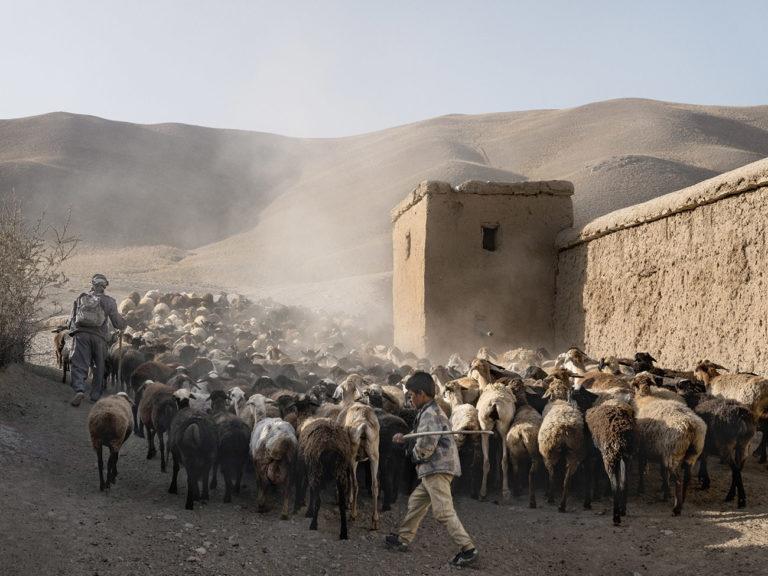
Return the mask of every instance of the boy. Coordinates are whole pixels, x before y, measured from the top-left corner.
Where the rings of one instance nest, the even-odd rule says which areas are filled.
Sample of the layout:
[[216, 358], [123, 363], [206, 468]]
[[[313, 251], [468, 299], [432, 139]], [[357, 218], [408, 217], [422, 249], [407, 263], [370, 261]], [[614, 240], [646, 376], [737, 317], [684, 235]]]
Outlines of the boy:
[[[420, 523], [431, 504], [435, 518], [445, 526], [451, 538], [460, 549], [451, 562], [454, 566], [463, 567], [474, 563], [479, 555], [478, 551], [458, 518], [454, 509], [450, 486], [453, 478], [461, 474], [457, 447], [451, 434], [419, 437], [410, 453], [417, 466], [417, 473], [421, 482], [410, 495], [407, 512], [397, 533], [386, 537], [385, 543], [388, 548], [405, 551], [415, 536]], [[406, 381], [406, 389], [410, 392], [413, 405], [419, 410], [413, 430], [421, 432], [451, 431], [448, 419], [435, 402], [435, 384], [430, 374], [418, 370]], [[393, 442], [400, 444], [405, 442], [402, 434], [395, 434]]]

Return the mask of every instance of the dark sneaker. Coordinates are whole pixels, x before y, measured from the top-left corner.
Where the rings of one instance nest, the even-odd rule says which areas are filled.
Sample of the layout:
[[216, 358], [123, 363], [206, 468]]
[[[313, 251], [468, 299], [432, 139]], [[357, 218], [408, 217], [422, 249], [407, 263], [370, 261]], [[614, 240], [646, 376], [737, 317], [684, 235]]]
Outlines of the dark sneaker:
[[403, 542], [397, 534], [392, 533], [385, 537], [385, 545], [387, 549], [403, 552], [407, 551], [408, 547], [407, 543]]
[[82, 392], [77, 392], [72, 399], [70, 403], [72, 407], [78, 407], [81, 403], [84, 397], [84, 393]]
[[470, 565], [477, 561], [479, 554], [476, 548], [474, 548], [469, 550], [460, 552], [455, 556], [451, 562], [452, 565], [458, 567], [465, 567]]

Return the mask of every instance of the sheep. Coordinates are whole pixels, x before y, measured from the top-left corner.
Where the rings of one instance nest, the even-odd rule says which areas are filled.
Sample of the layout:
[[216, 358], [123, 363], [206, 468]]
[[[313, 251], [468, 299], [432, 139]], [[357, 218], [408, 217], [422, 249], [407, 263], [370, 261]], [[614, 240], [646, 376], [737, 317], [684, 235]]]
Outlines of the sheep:
[[653, 375], [643, 372], [634, 377], [632, 384], [635, 388], [634, 405], [636, 420], [636, 439], [640, 461], [640, 476], [639, 491], [643, 492], [645, 463], [649, 459], [660, 461], [665, 488], [664, 492], [665, 500], [668, 496], [668, 478], [675, 484], [673, 515], [680, 515], [685, 498], [690, 477], [690, 468], [700, 456], [704, 448], [707, 428], [705, 422], [683, 403], [654, 396], [651, 390], [654, 380]]
[[588, 372], [587, 364], [599, 364], [580, 349], [576, 347], [571, 347], [564, 353], [558, 356], [555, 364], [555, 368], [563, 368], [578, 375], [574, 377], [574, 382], [578, 382], [582, 375]]
[[[461, 434], [454, 436], [463, 473], [455, 482], [458, 490], [468, 491], [472, 498], [478, 499], [482, 475], [482, 453], [480, 445], [480, 438], [476, 435], [465, 435]], [[457, 403], [453, 400], [452, 405], [452, 411], [449, 419], [452, 431], [476, 431], [481, 430], [476, 407], [467, 403]]]
[[401, 417], [377, 409], [376, 413], [380, 429], [379, 440], [380, 473], [383, 497], [382, 502], [382, 511], [390, 511], [392, 503], [396, 501], [398, 496], [400, 481], [404, 467], [407, 462], [407, 457], [402, 445], [393, 444], [392, 438], [396, 433], [406, 434], [411, 431], [408, 425]]
[[501, 377], [520, 377], [517, 373], [509, 371], [485, 358], [478, 357], [473, 360], [468, 373], [468, 376], [477, 382], [481, 392], [489, 384]]
[[67, 340], [69, 339], [68, 327], [65, 325], [57, 327], [51, 332], [55, 334], [53, 338], [56, 366], [63, 370], [62, 377], [62, 382], [66, 384], [66, 374], [69, 368], [69, 348]]
[[[179, 468], [183, 463], [187, 476], [187, 492], [185, 506], [186, 510], [193, 510], [195, 500], [207, 501], [209, 496], [208, 481], [210, 470], [216, 458], [218, 443], [218, 438], [216, 426], [212, 418], [204, 412], [188, 407], [189, 392], [183, 389], [174, 393], [181, 408], [172, 422], [169, 437], [169, 444], [173, 460], [173, 472], [172, 479], [168, 492], [174, 494], [178, 494], [177, 481]], [[199, 491], [198, 482], [202, 482], [202, 495]]]
[[151, 460], [156, 454], [153, 435], [157, 434], [160, 448], [161, 460], [161, 472], [166, 472], [167, 450], [164, 437], [169, 431], [172, 422], [178, 411], [177, 401], [174, 395], [175, 390], [165, 384], [150, 382], [143, 387], [139, 404], [138, 413], [143, 425], [147, 430], [147, 440], [148, 450], [146, 458]]
[[[477, 411], [481, 430], [489, 430], [498, 433], [501, 442], [502, 452], [501, 462], [502, 478], [501, 492], [503, 501], [509, 500], [508, 477], [507, 479], [508, 457], [507, 447], [505, 439], [515, 413], [515, 396], [503, 383], [486, 383], [477, 402]], [[489, 436], [484, 434], [481, 438], [481, 445], [483, 456], [483, 475], [480, 493], [480, 500], [486, 499], [487, 494], [487, 477], [490, 470], [489, 449]]]
[[768, 459], [768, 379], [749, 373], [720, 374], [718, 370], [725, 370], [723, 367], [705, 360], [697, 365], [694, 371], [695, 377], [706, 384], [708, 392], [713, 395], [718, 395], [738, 401], [750, 407], [754, 416], [758, 428], [762, 433], [762, 440], [755, 454], [759, 456], [759, 463], [765, 463]]
[[372, 396], [377, 396], [380, 400], [382, 409], [391, 414], [396, 414], [405, 405], [405, 396], [402, 390], [396, 386], [386, 385], [372, 384], [363, 390], [363, 395], [367, 397]]
[[554, 503], [554, 493], [553, 489], [556, 467], [562, 460], [566, 464], [559, 512], [565, 512], [569, 487], [572, 477], [585, 457], [584, 421], [581, 411], [569, 402], [571, 389], [568, 378], [571, 372], [558, 372], [544, 395], [550, 399], [543, 413], [543, 417], [538, 436], [539, 449], [549, 478], [547, 485], [547, 502]]
[[[109, 490], [110, 485], [116, 483], [117, 469], [117, 463], [120, 449], [131, 434], [133, 427], [132, 403], [127, 394], [121, 392], [113, 396], [104, 397], [96, 402], [89, 412], [88, 421], [88, 426], [92, 447], [96, 451], [98, 464], [100, 487], [100, 491]], [[109, 449], [110, 454], [107, 466], [107, 478], [105, 483], [104, 477], [102, 448], [106, 445]]]
[[541, 457], [538, 446], [538, 435], [542, 421], [542, 417], [537, 410], [528, 404], [525, 386], [521, 380], [514, 380], [509, 387], [515, 397], [516, 408], [514, 417], [505, 438], [508, 453], [511, 461], [513, 488], [515, 495], [519, 492], [518, 481], [520, 464], [528, 463], [528, 476], [529, 508], [536, 508], [535, 487], [535, 476], [541, 462]]
[[[613, 497], [613, 525], [620, 525], [622, 516], [626, 515], [627, 484], [626, 479], [627, 471], [634, 449], [636, 425], [634, 411], [630, 403], [632, 397], [625, 388], [619, 387], [600, 393], [594, 393], [579, 385], [571, 397], [585, 414], [588, 435], [592, 443], [591, 449], [598, 451], [605, 471], [609, 479]], [[591, 487], [587, 485], [585, 490], [590, 491]], [[596, 485], [599, 477], [595, 476]]]
[[340, 540], [348, 540], [347, 518], [346, 511], [349, 498], [349, 485], [352, 474], [351, 464], [353, 456], [349, 431], [339, 424], [327, 418], [316, 418], [304, 424], [300, 432], [299, 447], [300, 455], [306, 469], [310, 494], [310, 502], [308, 512], [311, 516], [310, 530], [317, 530], [321, 491], [324, 483], [331, 478], [335, 480], [340, 519]]
[[755, 418], [748, 406], [735, 400], [707, 395], [704, 383], [683, 380], [677, 383], [677, 390], [684, 398], [688, 406], [703, 419], [707, 426], [704, 450], [701, 455], [698, 475], [703, 490], [709, 488], [710, 480], [707, 468], [707, 456], [712, 455], [720, 456], [721, 460], [727, 462], [731, 470], [731, 484], [724, 501], [732, 501], [738, 491], [737, 507], [742, 508], [746, 506], [746, 495], [741, 474], [747, 453], [747, 449], [756, 429]]
[[257, 422], [267, 417], [266, 398], [261, 394], [253, 394], [247, 399], [241, 408], [239, 404], [235, 404], [236, 415], [242, 418], [249, 426], [252, 430]]
[[587, 390], [598, 391], [607, 390], [613, 388], [624, 388], [630, 390], [631, 386], [628, 380], [616, 374], [603, 372], [598, 370], [593, 370], [583, 374], [577, 381], [577, 385], [583, 386]]
[[256, 423], [251, 435], [250, 446], [250, 455], [254, 465], [259, 486], [259, 493], [257, 498], [258, 512], [266, 512], [266, 492], [270, 484], [282, 487], [282, 503], [281, 520], [287, 520], [289, 516], [289, 508], [290, 490], [298, 445], [297, 437], [292, 426], [279, 418], [266, 418]]
[[233, 487], [236, 494], [240, 493], [243, 469], [248, 458], [251, 429], [241, 418], [228, 412], [227, 406], [228, 400], [226, 393], [222, 391], [213, 391], [210, 396], [211, 404], [211, 413], [217, 428], [218, 438], [217, 454], [209, 487], [216, 490], [218, 469], [221, 468], [225, 483], [224, 503], [230, 503]]
[[355, 520], [357, 516], [358, 484], [356, 473], [358, 462], [369, 459], [373, 505], [371, 530], [377, 530], [379, 521], [378, 502], [379, 483], [378, 478], [380, 425], [373, 408], [354, 400], [359, 396], [362, 379], [358, 374], [350, 374], [336, 391], [341, 396], [342, 408], [335, 420], [349, 430], [352, 443], [352, 460], [350, 464], [352, 471], [351, 502], [350, 519]]

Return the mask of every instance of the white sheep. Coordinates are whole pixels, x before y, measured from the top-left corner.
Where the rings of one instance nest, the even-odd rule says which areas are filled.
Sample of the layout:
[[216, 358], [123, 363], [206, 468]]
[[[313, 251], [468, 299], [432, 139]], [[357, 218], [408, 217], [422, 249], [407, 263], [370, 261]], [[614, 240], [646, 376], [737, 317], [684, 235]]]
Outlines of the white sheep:
[[640, 461], [640, 492], [644, 490], [644, 469], [647, 460], [660, 461], [664, 484], [665, 500], [668, 496], [669, 480], [675, 484], [675, 493], [673, 515], [680, 515], [684, 502], [690, 475], [690, 468], [700, 456], [704, 448], [707, 428], [705, 422], [684, 403], [655, 396], [651, 389], [654, 380], [651, 374], [644, 372], [634, 377], [633, 384], [635, 388], [634, 406], [636, 419], [637, 444]]
[[[515, 399], [513, 393], [502, 383], [489, 383], [482, 387], [482, 392], [477, 402], [477, 411], [481, 429], [495, 432], [500, 440], [502, 451], [501, 461], [502, 481], [501, 491], [503, 500], [509, 500], [508, 476], [508, 454], [505, 439], [515, 413]], [[481, 446], [483, 454], [483, 475], [479, 498], [484, 499], [487, 494], [487, 478], [490, 470], [489, 449], [489, 436], [485, 434], [481, 436]]]
[[566, 511], [567, 497], [571, 479], [584, 459], [586, 451], [584, 432], [584, 420], [581, 411], [569, 401], [571, 386], [567, 375], [553, 378], [544, 396], [550, 399], [543, 413], [543, 418], [538, 435], [539, 449], [549, 477], [547, 485], [547, 502], [554, 503], [554, 487], [555, 471], [559, 462], [564, 461], [565, 467], [561, 501], [558, 509], [561, 513]]
[[259, 484], [259, 492], [257, 501], [259, 513], [266, 511], [265, 500], [267, 490], [270, 484], [280, 487], [282, 492], [282, 504], [281, 519], [287, 520], [289, 516], [290, 487], [292, 483], [294, 466], [297, 454], [298, 442], [294, 428], [287, 422], [279, 418], [267, 418], [259, 421], [253, 429], [250, 444], [250, 453], [254, 466]]

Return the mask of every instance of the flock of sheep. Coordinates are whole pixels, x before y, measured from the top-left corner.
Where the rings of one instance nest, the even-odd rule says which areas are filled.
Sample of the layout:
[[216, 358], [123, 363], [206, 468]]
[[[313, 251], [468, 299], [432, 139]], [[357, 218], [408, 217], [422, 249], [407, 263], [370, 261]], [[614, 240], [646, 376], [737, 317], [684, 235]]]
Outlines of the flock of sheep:
[[[464, 473], [454, 487], [483, 499], [499, 480], [502, 500], [519, 491], [521, 476], [527, 480], [530, 507], [536, 507], [537, 477], [546, 470], [546, 499], [552, 504], [556, 486], [561, 486], [560, 511], [565, 511], [573, 475], [580, 475], [587, 507], [610, 488], [613, 498], [613, 522], [618, 525], [626, 512], [628, 471], [635, 462], [642, 492], [647, 461], [659, 463], [665, 499], [672, 495], [674, 515], [681, 513], [693, 465], [698, 461], [700, 487], [708, 488], [707, 456], [714, 456], [731, 466], [731, 485], [726, 498], [747, 505], [741, 473], [752, 440], [758, 429], [763, 435], [756, 455], [765, 463], [768, 426], [768, 380], [752, 374], [731, 373], [705, 360], [688, 373], [658, 368], [650, 354], [639, 353], [632, 359], [605, 358], [597, 362], [575, 347], [551, 359], [544, 350], [512, 350], [498, 357], [483, 348], [470, 363], [455, 355], [440, 366], [388, 346], [351, 345], [365, 340], [352, 321], [314, 314], [300, 308], [247, 300], [240, 296], [148, 292], [144, 297], [134, 293], [118, 306], [130, 326], [109, 349], [107, 374], [116, 394], [96, 402], [89, 416], [89, 432], [98, 458], [100, 489], [107, 489], [116, 479], [119, 450], [132, 432], [147, 439], [147, 460], [155, 457], [159, 443], [161, 472], [172, 459], [171, 493], [176, 493], [179, 468], [186, 469], [186, 508], [192, 510], [195, 500], [207, 500], [220, 471], [225, 484], [224, 503], [239, 493], [243, 471], [251, 464], [256, 475], [258, 510], [265, 511], [267, 495], [275, 488], [280, 499], [282, 519], [304, 506], [308, 491], [310, 528], [315, 530], [324, 484], [334, 484], [340, 519], [340, 538], [347, 538], [347, 506], [353, 520], [358, 514], [358, 464], [364, 462], [364, 480], [372, 499], [371, 529], [379, 528], [379, 492], [387, 512], [402, 486], [407, 490], [416, 482], [413, 468], [402, 447], [391, 442], [393, 434], [410, 432], [415, 416], [402, 387], [406, 378], [416, 370], [430, 371], [437, 385], [436, 401], [449, 417], [453, 430], [490, 430], [494, 435], [457, 436]], [[106, 445], [110, 454], [104, 478], [102, 448]], [[65, 344], [57, 333], [57, 350]]]

